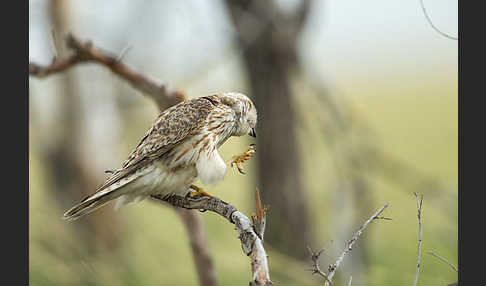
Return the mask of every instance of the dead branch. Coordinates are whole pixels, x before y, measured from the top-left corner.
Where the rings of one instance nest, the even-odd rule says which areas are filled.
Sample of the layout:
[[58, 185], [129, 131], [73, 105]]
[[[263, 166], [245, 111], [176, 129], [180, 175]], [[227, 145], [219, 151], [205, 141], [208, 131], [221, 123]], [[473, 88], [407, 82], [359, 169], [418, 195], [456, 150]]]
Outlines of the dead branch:
[[429, 252], [427, 253], [439, 259], [447, 264], [456, 272], [458, 272], [458, 271], [457, 267], [450, 262], [444, 258], [432, 252]]
[[263, 242], [264, 237], [264, 233], [266, 224], [266, 218], [267, 206], [262, 206], [261, 200], [258, 188], [257, 187], [255, 195], [256, 201], [256, 213], [251, 216], [255, 232], [259, 237]]
[[265, 250], [263, 246], [263, 240], [259, 237], [263, 237], [266, 217], [266, 208], [261, 205], [259, 198], [259, 194], [257, 189], [257, 212], [251, 217], [254, 217], [254, 224], [251, 223], [247, 216], [240, 212], [233, 206], [216, 197], [207, 197], [205, 196], [192, 198], [188, 196], [183, 196], [174, 194], [163, 196], [152, 195], [153, 199], [164, 201], [176, 207], [188, 209], [197, 209], [203, 211], [211, 211], [220, 215], [236, 226], [238, 232], [243, 252], [251, 258], [251, 267], [253, 275], [252, 281], [250, 281], [250, 285], [261, 286], [268, 286], [273, 285], [270, 279], [267, 257]]
[[362, 233], [371, 222], [377, 219], [380, 219], [380, 214], [382, 214], [385, 209], [390, 205], [390, 202], [387, 202], [384, 206], [379, 209], [376, 213], [367, 220], [353, 236], [350, 241], [347, 242], [347, 246], [346, 248], [340, 256], [335, 263], [329, 266], [329, 274], [327, 275], [327, 279], [325, 283], [325, 286], [329, 286], [329, 281], [331, 281], [337, 269], [340, 265], [346, 255], [347, 254], [351, 251], [353, 246], [359, 238]]
[[334, 286], [330, 279], [328, 277], [320, 268], [318, 260], [320, 256], [323, 252], [324, 251], [323, 249], [317, 252], [312, 251], [312, 250], [309, 245], [308, 248], [308, 249], [311, 255], [312, 265], [312, 270], [311, 268], [312, 274], [318, 274], [324, 278], [331, 286]]
[[435, 26], [429, 16], [426, 10], [424, 5], [423, 0], [420, 0], [420, 4], [425, 17], [430, 26], [437, 32], [443, 36], [450, 39], [454, 40], [458, 40], [458, 38], [450, 35], [442, 31]]
[[422, 224], [421, 217], [422, 209], [423, 195], [420, 196], [420, 200], [418, 195], [414, 191], [414, 194], [416, 198], [417, 209], [418, 215], [418, 244], [417, 259], [417, 263], [415, 276], [413, 286], [417, 284], [420, 267], [421, 255], [422, 234]]
[[43, 66], [29, 61], [29, 75], [41, 78], [67, 70], [77, 64], [95, 62], [110, 69], [112, 72], [128, 82], [135, 88], [154, 100], [161, 111], [183, 100], [184, 96], [182, 92], [174, 89], [170, 89], [167, 85], [158, 82], [134, 70], [121, 62], [121, 60], [126, 52], [125, 48], [120, 55], [115, 55], [93, 45], [90, 41], [82, 42], [70, 33], [66, 38], [66, 42], [67, 46], [73, 53], [69, 58], [61, 59], [55, 57], [50, 65]]

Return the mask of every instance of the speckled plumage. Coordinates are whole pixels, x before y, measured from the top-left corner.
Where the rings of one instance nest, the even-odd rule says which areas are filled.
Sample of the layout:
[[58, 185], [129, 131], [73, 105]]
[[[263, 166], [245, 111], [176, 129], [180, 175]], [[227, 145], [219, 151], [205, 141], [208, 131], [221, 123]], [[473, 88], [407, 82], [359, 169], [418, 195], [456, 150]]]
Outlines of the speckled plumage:
[[115, 171], [97, 191], [69, 210], [63, 215], [66, 220], [73, 220], [91, 212], [112, 200], [117, 199], [117, 208], [131, 201], [139, 201], [152, 194], [184, 193], [198, 176], [204, 184], [214, 184], [223, 179], [226, 169], [226, 165], [216, 150], [231, 136], [242, 136], [254, 130], [256, 123], [256, 110], [252, 102], [245, 95], [237, 93], [224, 93], [184, 101], [162, 112], [119, 170]]

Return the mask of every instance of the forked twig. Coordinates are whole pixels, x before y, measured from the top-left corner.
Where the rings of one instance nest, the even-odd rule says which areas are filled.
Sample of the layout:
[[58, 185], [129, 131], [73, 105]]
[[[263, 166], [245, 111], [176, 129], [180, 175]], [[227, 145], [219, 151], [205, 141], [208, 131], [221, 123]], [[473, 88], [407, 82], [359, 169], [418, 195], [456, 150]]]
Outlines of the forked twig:
[[360, 236], [369, 224], [373, 221], [377, 219], [383, 219], [385, 216], [380, 216], [390, 204], [390, 202], [388, 202], [377, 211], [367, 220], [364, 223], [353, 236], [350, 241], [348, 241], [346, 249], [344, 249], [343, 253], [339, 257], [333, 265], [329, 265], [329, 273], [327, 276], [326, 282], [323, 286], [329, 286], [330, 282], [334, 276], [336, 271], [346, 255], [353, 249], [353, 246], [358, 240]]
[[334, 286], [332, 282], [328, 277], [320, 268], [318, 260], [320, 256], [323, 252], [324, 251], [323, 249], [317, 252], [312, 251], [312, 250], [309, 245], [307, 247], [311, 255], [311, 259], [313, 264], [312, 267], [313, 267], [311, 270], [313, 275], [314, 274], [318, 274], [324, 278], [331, 286]]

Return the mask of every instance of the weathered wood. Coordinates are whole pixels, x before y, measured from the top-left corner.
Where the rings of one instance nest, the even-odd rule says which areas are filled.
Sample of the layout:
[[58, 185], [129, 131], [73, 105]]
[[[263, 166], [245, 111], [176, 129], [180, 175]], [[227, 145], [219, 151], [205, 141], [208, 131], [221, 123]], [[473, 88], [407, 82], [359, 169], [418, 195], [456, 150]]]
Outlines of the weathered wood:
[[216, 197], [201, 196], [197, 197], [184, 196], [173, 194], [163, 196], [151, 195], [153, 199], [164, 201], [174, 206], [189, 209], [198, 209], [201, 211], [211, 211], [220, 215], [233, 224], [234, 224], [239, 234], [238, 238], [240, 239], [242, 249], [245, 254], [251, 258], [251, 267], [253, 275], [250, 285], [263, 286], [273, 285], [270, 279], [266, 252], [263, 246], [263, 241], [259, 236], [263, 237], [265, 224], [266, 212], [258, 210], [261, 205], [261, 201], [257, 200], [257, 215], [254, 216], [259, 218], [258, 230], [259, 234], [255, 231], [255, 226], [248, 217], [239, 211], [233, 206]]

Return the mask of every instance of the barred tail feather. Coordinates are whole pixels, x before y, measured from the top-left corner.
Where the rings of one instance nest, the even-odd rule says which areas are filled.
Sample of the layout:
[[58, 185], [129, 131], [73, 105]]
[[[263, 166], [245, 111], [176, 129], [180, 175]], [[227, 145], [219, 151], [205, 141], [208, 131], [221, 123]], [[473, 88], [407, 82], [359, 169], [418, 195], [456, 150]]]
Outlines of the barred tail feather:
[[[154, 167], [149, 166], [138, 170], [133, 175], [126, 176], [111, 184], [99, 190], [94, 194], [86, 198], [66, 212], [63, 217], [66, 221], [72, 221], [92, 212], [97, 209], [108, 203], [109, 201], [114, 200], [126, 194], [130, 191], [144, 187], [143, 182], [137, 184], [137, 179], [153, 171]], [[131, 187], [127, 188], [129, 184]]]
[[81, 217], [90, 213], [103, 206], [109, 202], [125, 194], [122, 187], [121, 189], [116, 189], [109, 192], [104, 193], [100, 196], [98, 192], [90, 197], [89, 197], [70, 209], [63, 215], [63, 219], [68, 221], [72, 221], [76, 220]]

